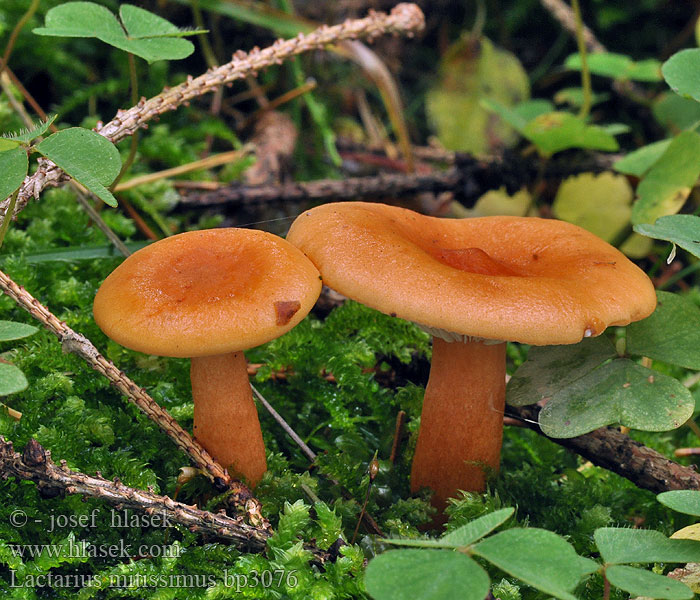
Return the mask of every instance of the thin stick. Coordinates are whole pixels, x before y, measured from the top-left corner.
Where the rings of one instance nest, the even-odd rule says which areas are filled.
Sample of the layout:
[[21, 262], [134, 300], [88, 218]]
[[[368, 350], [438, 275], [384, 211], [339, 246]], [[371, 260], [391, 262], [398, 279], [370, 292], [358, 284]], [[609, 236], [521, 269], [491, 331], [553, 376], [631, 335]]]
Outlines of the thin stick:
[[[603, 427], [587, 434], [572, 438], [547, 438], [575, 452], [596, 465], [614, 472], [631, 481], [637, 486], [657, 493], [665, 491], [683, 489], [700, 489], [700, 474], [693, 470], [668, 459], [656, 451], [632, 439], [611, 427]], [[506, 408], [510, 416], [523, 419], [534, 431], [546, 437], [537, 424], [539, 406], [511, 407]]]
[[244, 146], [243, 149], [230, 151], [214, 155], [182, 165], [160, 171], [139, 176], [118, 184], [114, 189], [115, 192], [120, 192], [149, 183], [163, 179], [172, 177], [201, 169], [206, 169], [221, 165], [230, 163], [250, 154], [253, 149], [249, 146]]
[[[149, 100], [143, 99], [126, 111], [119, 111], [114, 119], [95, 130], [114, 144], [147, 125], [149, 121], [223, 85], [245, 77], [304, 52], [320, 49], [343, 40], [364, 38], [369, 39], [388, 33], [411, 35], [424, 27], [423, 12], [414, 4], [403, 3], [396, 6], [389, 15], [373, 11], [364, 19], [348, 20], [341, 24], [332, 27], [322, 26], [307, 35], [301, 34], [289, 40], [278, 40], [271, 46], [262, 50], [255, 48], [249, 53], [238, 51], [231, 62], [206, 72], [197, 78], [188, 77], [187, 81], [173, 88], [167, 89]], [[35, 173], [27, 178], [20, 189], [15, 214], [23, 209], [31, 197], [38, 197], [47, 186], [57, 186], [69, 177], [50, 160], [42, 163]], [[0, 215], [5, 216], [8, 200], [0, 202]]]
[[[169, 497], [125, 486], [117, 479], [110, 481], [98, 476], [91, 476], [68, 469], [64, 460], [58, 466], [53, 462], [49, 451], [32, 439], [26, 445], [22, 455], [13, 451], [13, 443], [0, 436], [0, 473], [3, 478], [12, 477], [35, 482], [40, 490], [47, 493], [60, 492], [102, 499], [108, 503], [152, 515], [157, 514], [162, 523], [182, 524], [191, 531], [210, 535], [220, 540], [227, 540], [245, 551], [259, 553], [265, 550], [267, 541], [272, 533], [269, 527], [257, 527], [248, 524], [239, 518], [232, 518], [223, 513], [213, 513], [174, 501]], [[325, 560], [327, 554], [317, 549], [314, 557]]]
[[13, 30], [7, 43], [3, 57], [0, 60], [0, 73], [4, 70], [8, 63], [17, 38], [24, 25], [26, 24], [36, 11], [39, 5], [39, 0], [32, 0], [30, 6], [18, 22]]
[[78, 202], [95, 224], [105, 235], [108, 239], [124, 257], [128, 257], [131, 253], [125, 245], [112, 229], [108, 226], [91, 204], [81, 186], [76, 181], [71, 181], [72, 187], [75, 193]]
[[301, 449], [308, 458], [313, 462], [317, 456], [292, 428], [286, 421], [272, 406], [252, 384], [251, 385], [252, 391], [264, 407], [284, 430]]
[[403, 426], [406, 418], [406, 412], [400, 409], [397, 415], [395, 425], [395, 429], [394, 436], [389, 460], [393, 465], [397, 459], [398, 449], [403, 430]]

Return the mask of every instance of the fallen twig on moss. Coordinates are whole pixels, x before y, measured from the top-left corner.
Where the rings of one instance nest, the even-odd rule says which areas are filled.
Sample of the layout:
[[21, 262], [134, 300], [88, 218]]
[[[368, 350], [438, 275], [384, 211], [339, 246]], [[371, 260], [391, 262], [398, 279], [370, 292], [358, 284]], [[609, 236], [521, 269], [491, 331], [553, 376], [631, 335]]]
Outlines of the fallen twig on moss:
[[[414, 4], [403, 3], [396, 6], [389, 14], [373, 12], [363, 19], [348, 20], [336, 26], [322, 26], [310, 33], [286, 40], [281, 39], [263, 50], [255, 48], [248, 53], [240, 51], [235, 54], [231, 62], [209, 70], [196, 78], [189, 77], [184, 83], [164, 91], [148, 100], [144, 98], [136, 105], [124, 111], [120, 110], [113, 120], [95, 129], [114, 144], [142, 128], [151, 120], [223, 85], [254, 74], [263, 69], [302, 53], [323, 48], [327, 45], [350, 39], [372, 39], [380, 35], [391, 33], [411, 35], [425, 25], [422, 11]], [[18, 214], [26, 205], [31, 197], [37, 197], [47, 186], [57, 186], [69, 177], [52, 162], [45, 159], [39, 159], [39, 167], [34, 174], [26, 178], [19, 191], [14, 214]], [[10, 201], [6, 200], [0, 203], [0, 215], [4, 216]]]
[[[568, 439], [547, 438], [575, 452], [596, 465], [614, 472], [631, 481], [639, 487], [658, 493], [671, 490], [690, 489], [700, 489], [700, 474], [691, 468], [683, 466], [665, 457], [656, 451], [643, 445], [612, 427], [603, 427], [587, 434]], [[506, 410], [507, 414], [523, 420], [529, 428], [544, 436], [537, 423], [540, 408], [536, 406], [513, 407], [509, 406]]]
[[[243, 517], [232, 518], [223, 513], [216, 513], [200, 510], [195, 507], [174, 501], [169, 497], [125, 486], [117, 479], [110, 481], [98, 476], [91, 476], [69, 469], [63, 460], [58, 466], [51, 459], [50, 452], [33, 439], [28, 442], [22, 454], [14, 451], [12, 442], [0, 436], [0, 478], [14, 477], [35, 482], [42, 496], [52, 497], [62, 494], [74, 494], [101, 499], [110, 504], [152, 515], [158, 514], [164, 522], [183, 525], [193, 532], [203, 533], [219, 540], [229, 541], [245, 552], [262, 553], [266, 548], [267, 540], [274, 534], [269, 527], [264, 525], [254, 526], [246, 523]], [[332, 559], [332, 554], [308, 543], [305, 547], [313, 556], [313, 562], [322, 564]], [[254, 512], [258, 508], [251, 505], [250, 510]]]

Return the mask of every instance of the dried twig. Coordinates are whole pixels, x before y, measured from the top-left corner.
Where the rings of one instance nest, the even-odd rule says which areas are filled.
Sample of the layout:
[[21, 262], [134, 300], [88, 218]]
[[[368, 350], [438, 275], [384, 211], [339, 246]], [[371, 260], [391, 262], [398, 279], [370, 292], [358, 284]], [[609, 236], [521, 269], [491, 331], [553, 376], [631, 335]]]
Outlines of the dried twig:
[[[251, 385], [252, 390], [264, 407], [311, 461], [315, 461], [317, 454], [310, 448], [284, 419], [253, 385]], [[372, 516], [366, 512], [366, 499], [365, 504], [361, 511], [360, 521], [364, 521], [371, 530], [378, 535], [383, 536], [383, 532]], [[350, 493], [345, 490], [337, 480], [329, 477], [329, 481], [335, 485], [339, 486], [343, 495], [348, 499], [353, 499]], [[306, 491], [314, 501], [318, 501], [310, 490]]]
[[[595, 464], [612, 471], [628, 479], [638, 486], [657, 493], [665, 491], [683, 489], [700, 489], [700, 473], [690, 468], [678, 464], [611, 427], [604, 427], [584, 435], [567, 439], [547, 438], [573, 451]], [[539, 410], [538, 406], [512, 407], [508, 406], [507, 413], [524, 421], [528, 427], [541, 435], [545, 435], [537, 424]]]
[[[0, 289], [45, 326], [50, 331], [58, 337], [65, 352], [71, 352], [81, 357], [94, 369], [109, 379], [125, 396], [161, 428], [181, 449], [187, 453], [196, 465], [221, 485], [227, 485], [231, 482], [228, 474], [173, 418], [166, 410], [159, 405], [141, 388], [132, 381], [110, 361], [106, 359], [86, 337], [74, 331], [59, 319], [22, 287], [18, 285], [0, 270]], [[251, 495], [243, 485], [235, 484], [241, 486], [241, 493]]]
[[[321, 49], [330, 44], [349, 39], [372, 39], [385, 33], [398, 33], [410, 35], [422, 28], [424, 24], [423, 12], [415, 5], [404, 3], [396, 6], [389, 14], [372, 12], [365, 19], [349, 20], [335, 26], [322, 26], [307, 35], [301, 34], [290, 40], [278, 40], [271, 46], [262, 50], [255, 48], [248, 53], [238, 51], [231, 62], [208, 71], [196, 78], [188, 77], [187, 81], [176, 87], [167, 89], [149, 100], [143, 99], [135, 106], [125, 111], [120, 111], [112, 121], [97, 128], [98, 133], [115, 143], [146, 126], [149, 121], [223, 85], [256, 73], [261, 70], [296, 55], [313, 50]], [[39, 167], [33, 175], [26, 178], [18, 194], [15, 215], [25, 207], [31, 197], [37, 198], [45, 187], [58, 185], [69, 177], [52, 162], [45, 159], [39, 159]], [[0, 204], [0, 215], [4, 215], [10, 202], [6, 200]]]
[[310, 182], [296, 182], [279, 185], [230, 185], [215, 191], [187, 193], [181, 200], [181, 204], [190, 208], [194, 206], [207, 206], [227, 204], [245, 204], [282, 203], [308, 201], [367, 199], [371, 198], [388, 197], [394, 198], [428, 191], [437, 193], [457, 189], [460, 177], [456, 168], [444, 172], [427, 175], [383, 174], [372, 177], [362, 177], [339, 180], [322, 180]]
[[313, 462], [317, 456], [301, 438], [291, 427], [286, 421], [272, 406], [262, 395], [255, 386], [251, 385], [252, 390], [258, 400], [262, 403], [264, 407], [290, 437], [300, 448], [309, 459]]
[[[425, 174], [383, 173], [376, 176], [349, 178], [341, 180], [321, 180], [309, 182], [295, 182], [278, 185], [252, 185], [231, 184], [213, 191], [190, 191], [182, 197], [181, 204], [186, 207], [231, 204], [287, 203], [309, 201], [319, 202], [367, 199], [397, 198], [411, 196], [424, 192], [438, 193], [451, 192], [456, 200], [469, 208], [486, 191], [504, 186], [510, 194], [535, 180], [539, 173], [537, 163], [512, 153], [490, 160], [481, 160], [465, 154], [454, 155], [455, 166], [445, 170]], [[610, 169], [617, 155], [601, 155], [578, 156], [575, 161], [570, 156], [549, 160], [543, 177], [558, 178], [582, 172], [599, 172]]]
[[[195, 507], [174, 501], [169, 497], [125, 486], [117, 479], [110, 481], [99, 476], [91, 476], [70, 470], [64, 460], [57, 466], [51, 459], [50, 452], [33, 439], [28, 442], [22, 455], [14, 451], [12, 443], [0, 436], [0, 476], [4, 479], [13, 477], [34, 482], [44, 496], [51, 497], [61, 494], [74, 494], [101, 499], [110, 504], [161, 517], [163, 522], [183, 525], [193, 532], [203, 533], [219, 540], [229, 541], [244, 551], [259, 553], [264, 551], [273, 531], [267, 526], [254, 526], [246, 523], [243, 516], [232, 518], [223, 513], [216, 513], [200, 510]], [[309, 543], [304, 548], [312, 553], [314, 563], [321, 564], [333, 559], [331, 554]], [[258, 506], [247, 506], [250, 518], [253, 523]]]

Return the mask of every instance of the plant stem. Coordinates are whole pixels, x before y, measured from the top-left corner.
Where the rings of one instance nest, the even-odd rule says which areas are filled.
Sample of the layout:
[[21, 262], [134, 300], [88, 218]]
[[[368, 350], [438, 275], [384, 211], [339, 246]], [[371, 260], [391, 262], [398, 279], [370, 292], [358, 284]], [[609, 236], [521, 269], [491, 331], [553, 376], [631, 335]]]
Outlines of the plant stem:
[[5, 49], [4, 55], [0, 61], [0, 73], [3, 71], [8, 63], [17, 38], [24, 25], [26, 24], [36, 11], [39, 5], [39, 0], [32, 0], [30, 6], [16, 25], [11, 34]]
[[[207, 64], [211, 69], [219, 65], [215, 55], [206, 33], [200, 33], [197, 36], [201, 44], [201, 49]], [[196, 28], [202, 30], [206, 29], [199, 4], [199, 0], [191, 0], [191, 8]]]
[[699, 270], [700, 270], [700, 261], [697, 262], [686, 267], [677, 273], [668, 278], [663, 284], [659, 285], [657, 289], [661, 290], [665, 290], [677, 282], [683, 279], [689, 275]]
[[107, 225], [100, 215], [90, 203], [86, 195], [78, 184], [71, 180], [72, 187], [78, 202], [95, 224], [105, 235], [108, 239], [122, 255], [126, 257], [132, 254], [114, 231]]
[[578, 115], [580, 119], [585, 119], [589, 114], [592, 102], [591, 78], [587, 58], [587, 51], [583, 31], [583, 23], [579, 4], [579, 0], [572, 0], [572, 7], [574, 12], [576, 27], [576, 37], [580, 58], [581, 56], [581, 72], [583, 92], [583, 102]]
[[[0, 226], [0, 248], [2, 245], [11, 220], [10, 218], [5, 218]], [[19, 187], [11, 197], [10, 204], [8, 209], [9, 213], [7, 214], [12, 214], [14, 209], [19, 191]]]
[[610, 590], [611, 588], [610, 583], [605, 574], [603, 574], [604, 580], [604, 589], [603, 600], [609, 600], [610, 594]]
[[[136, 130], [131, 137], [130, 152], [121, 169], [118, 175], [110, 187], [110, 191], [114, 191], [118, 183], [126, 173], [134, 161], [138, 146], [139, 138], [139, 130]], [[136, 68], [135, 58], [132, 53], [127, 53], [128, 59], [130, 79], [131, 97], [132, 106], [137, 105], [139, 99], [138, 84], [138, 80]]]

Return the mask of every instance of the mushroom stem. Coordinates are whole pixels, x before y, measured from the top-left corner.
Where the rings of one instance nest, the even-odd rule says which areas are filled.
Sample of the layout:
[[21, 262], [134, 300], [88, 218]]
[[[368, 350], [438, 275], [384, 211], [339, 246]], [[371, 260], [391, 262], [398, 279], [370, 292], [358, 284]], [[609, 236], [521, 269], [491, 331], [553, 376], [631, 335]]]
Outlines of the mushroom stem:
[[444, 510], [448, 498], [455, 496], [458, 490], [478, 492], [484, 491], [488, 473], [499, 470], [505, 396], [505, 342], [487, 345], [480, 341], [448, 342], [433, 336], [433, 352], [431, 370], [424, 398], [419, 434], [412, 466], [411, 481], [412, 492], [427, 486], [435, 491], [432, 502], [440, 511]]
[[194, 435], [204, 448], [235, 477], [242, 477], [253, 487], [259, 482], [266, 469], [265, 447], [248, 377], [246, 360], [242, 351], [224, 354], [191, 358], [191, 380], [194, 405]]

